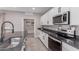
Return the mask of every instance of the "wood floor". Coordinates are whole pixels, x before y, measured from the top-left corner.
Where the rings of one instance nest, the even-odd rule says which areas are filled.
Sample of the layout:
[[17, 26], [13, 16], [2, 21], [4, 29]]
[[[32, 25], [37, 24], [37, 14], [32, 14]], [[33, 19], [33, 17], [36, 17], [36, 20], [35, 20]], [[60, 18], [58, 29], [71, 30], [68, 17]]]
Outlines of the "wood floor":
[[33, 35], [29, 35], [27, 36], [26, 45], [26, 51], [49, 51], [47, 49], [42, 43], [39, 39], [35, 38], [34, 37]]

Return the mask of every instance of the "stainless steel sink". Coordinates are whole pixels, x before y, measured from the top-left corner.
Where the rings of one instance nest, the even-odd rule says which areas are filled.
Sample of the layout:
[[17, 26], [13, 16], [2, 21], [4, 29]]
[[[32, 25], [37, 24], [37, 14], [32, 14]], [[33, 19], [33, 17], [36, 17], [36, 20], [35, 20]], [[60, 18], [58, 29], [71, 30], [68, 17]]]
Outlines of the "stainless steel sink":
[[20, 43], [20, 39], [22, 38], [19, 37], [14, 37], [16, 38], [11, 38], [10, 41], [11, 41], [9, 46], [6, 48], [11, 48], [15, 47]]
[[0, 51], [17, 51], [21, 50], [22, 45], [22, 41], [20, 37], [14, 37], [10, 38], [2, 43], [0, 46]]

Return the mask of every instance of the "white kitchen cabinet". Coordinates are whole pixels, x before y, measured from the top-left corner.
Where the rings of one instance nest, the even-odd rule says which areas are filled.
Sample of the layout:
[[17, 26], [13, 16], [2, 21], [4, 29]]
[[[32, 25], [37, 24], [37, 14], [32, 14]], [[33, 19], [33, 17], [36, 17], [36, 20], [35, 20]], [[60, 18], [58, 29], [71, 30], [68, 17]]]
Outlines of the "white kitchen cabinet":
[[44, 33], [43, 34], [43, 41], [44, 45], [48, 48], [48, 34]]
[[41, 24], [42, 25], [46, 25], [46, 16], [44, 15], [42, 16], [41, 17], [41, 22], [40, 20]]
[[43, 32], [39, 30], [39, 34], [40, 32], [39, 37], [42, 42], [43, 36]]
[[40, 24], [43, 25], [44, 23], [44, 17], [42, 15], [40, 19]]
[[[42, 25], [53, 25], [53, 16], [60, 14], [58, 12], [59, 7], [55, 7], [55, 8], [53, 8], [44, 14], [43, 16], [41, 16], [41, 23], [42, 23]], [[78, 17], [77, 17], [78, 15], [76, 16], [76, 14], [79, 14], [79, 13], [74, 13], [74, 9], [77, 10], [77, 12], [78, 12], [78, 10], [74, 8], [74, 9], [71, 8], [69, 7], [61, 7], [61, 12], [60, 13], [63, 13], [68, 11], [72, 12], [71, 14], [73, 15], [70, 15], [70, 16], [72, 20], [71, 20], [71, 24], [79, 24], [78, 22], [77, 23], [76, 22], [74, 23], [73, 19], [78, 19]], [[75, 18], [75, 16], [77, 17], [77, 18]], [[72, 18], [74, 18], [72, 19]], [[78, 8], [79, 9], [79, 8]], [[72, 11], [73, 11], [73, 12]], [[72, 13], [73, 13], [73, 14]], [[75, 16], [74, 15], [75, 15]]]
[[41, 40], [44, 44], [44, 32], [41, 33], [42, 37]]
[[42, 16], [41, 17], [41, 25], [52, 25], [53, 23], [52, 16], [53, 18], [53, 16], [58, 14], [58, 6], [57, 8], [53, 8], [47, 12]]
[[47, 12], [47, 25], [53, 25], [53, 20], [52, 19], [53, 15], [52, 8], [51, 10]]
[[44, 22], [44, 25], [47, 25], [48, 14], [46, 12], [44, 15], [44, 20], [43, 18]]
[[61, 7], [61, 13], [63, 13], [69, 11], [70, 11], [70, 7]]
[[53, 8], [54, 12], [53, 11], [53, 16], [58, 14], [58, 7]]
[[42, 33], [42, 39], [41, 40], [46, 47], [48, 48], [48, 34], [47, 34], [43, 32]]
[[52, 25], [52, 18], [54, 13], [52, 11], [52, 9], [50, 10], [45, 14], [46, 16], [46, 25]]
[[42, 31], [38, 31], [40, 32], [39, 37], [43, 44], [48, 48], [48, 34], [47, 34]]
[[77, 49], [71, 46], [64, 42], [62, 42], [62, 51], [79, 51], [79, 49]]

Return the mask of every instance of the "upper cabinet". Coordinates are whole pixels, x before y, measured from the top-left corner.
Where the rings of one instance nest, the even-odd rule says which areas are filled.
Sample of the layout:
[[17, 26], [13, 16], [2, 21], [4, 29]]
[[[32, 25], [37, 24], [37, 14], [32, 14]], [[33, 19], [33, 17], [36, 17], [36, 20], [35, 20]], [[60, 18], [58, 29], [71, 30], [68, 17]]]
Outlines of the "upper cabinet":
[[41, 17], [41, 25], [53, 25], [53, 21], [52, 17], [57, 14], [58, 14], [58, 8], [53, 8], [47, 12], [42, 16]]
[[42, 16], [41, 17], [41, 21], [40, 19], [41, 25], [46, 25], [46, 16], [44, 15]]
[[46, 25], [47, 19], [47, 15], [45, 14], [41, 16], [41, 21], [40, 19], [41, 25]]
[[59, 14], [59, 13], [63, 13], [69, 11], [70, 11], [70, 25], [79, 25], [79, 21], [78, 23], [79, 17], [79, 7], [57, 7], [53, 8], [47, 12], [42, 16], [41, 17], [41, 25], [53, 25], [53, 18], [52, 17]]
[[41, 15], [40, 21], [40, 25], [43, 25], [43, 17]]
[[68, 7], [61, 7], [61, 13], [63, 13], [71, 10], [70, 9], [69, 7]]
[[58, 7], [56, 7], [52, 9], [53, 16], [58, 14]]

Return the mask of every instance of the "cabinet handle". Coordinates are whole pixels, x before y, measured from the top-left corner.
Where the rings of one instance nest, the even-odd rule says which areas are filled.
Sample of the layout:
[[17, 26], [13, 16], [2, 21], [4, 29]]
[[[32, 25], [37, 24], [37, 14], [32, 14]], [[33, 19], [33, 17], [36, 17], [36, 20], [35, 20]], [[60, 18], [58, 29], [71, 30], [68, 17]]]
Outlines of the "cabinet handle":
[[43, 39], [44, 41], [44, 37], [43, 35]]

